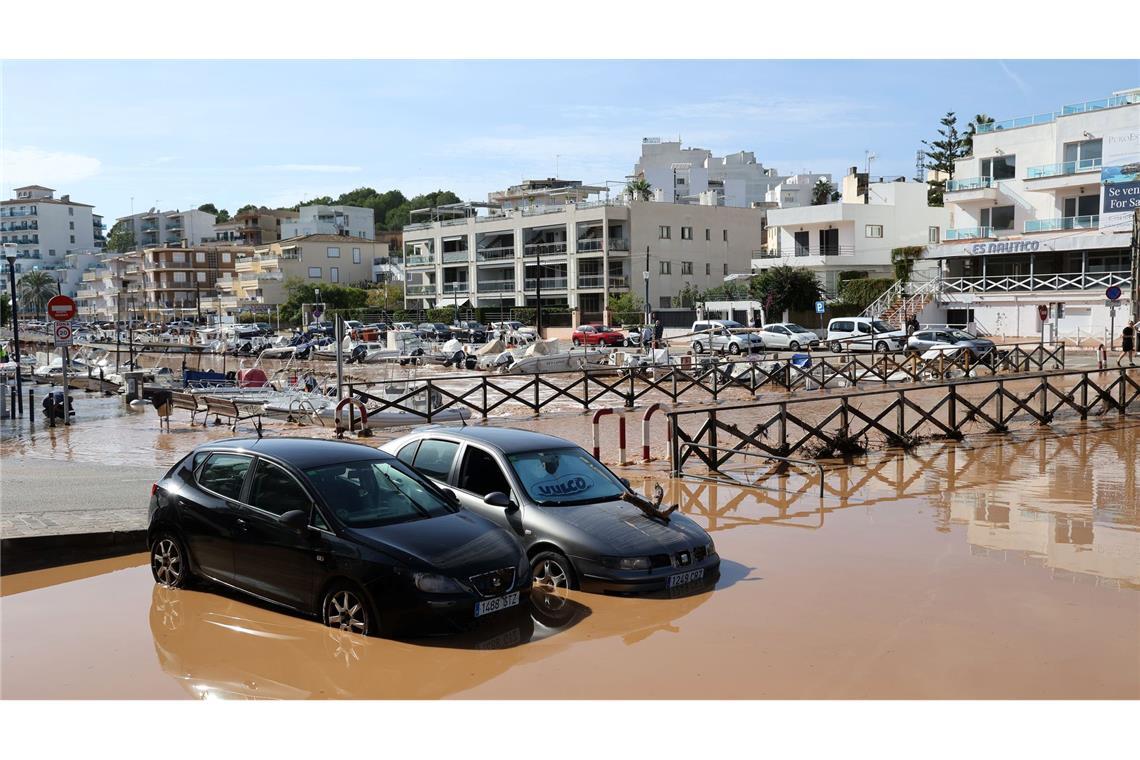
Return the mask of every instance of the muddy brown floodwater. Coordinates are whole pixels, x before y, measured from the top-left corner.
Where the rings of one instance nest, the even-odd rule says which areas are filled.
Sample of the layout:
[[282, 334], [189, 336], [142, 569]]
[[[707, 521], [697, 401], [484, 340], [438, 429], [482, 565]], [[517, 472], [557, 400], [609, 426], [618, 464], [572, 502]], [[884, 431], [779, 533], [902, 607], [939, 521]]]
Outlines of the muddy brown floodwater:
[[[716, 590], [676, 599], [617, 598], [571, 592], [564, 598], [535, 597], [525, 614], [493, 621], [469, 636], [403, 641], [364, 639], [217, 593], [156, 588], [142, 555], [3, 578], [0, 605], [1, 696], [19, 698], [1140, 698], [1140, 513], [1136, 468], [1140, 427], [1125, 421], [1114, 426], [1025, 431], [1002, 437], [976, 436], [961, 444], [926, 444], [910, 454], [879, 454], [827, 472], [823, 500], [813, 479], [794, 474], [760, 489], [693, 481], [661, 480], [684, 509], [712, 531], [724, 564]], [[659, 475], [626, 469], [636, 487], [650, 489]]]

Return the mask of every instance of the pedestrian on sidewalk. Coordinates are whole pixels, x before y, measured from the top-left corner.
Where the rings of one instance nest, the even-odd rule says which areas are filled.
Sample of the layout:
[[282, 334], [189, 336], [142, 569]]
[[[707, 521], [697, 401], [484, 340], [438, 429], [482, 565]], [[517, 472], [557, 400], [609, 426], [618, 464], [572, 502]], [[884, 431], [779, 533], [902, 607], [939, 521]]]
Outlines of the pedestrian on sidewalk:
[[652, 316], [653, 322], [652, 321], [654, 348], [656, 349], [662, 347], [663, 334], [663, 324], [659, 316], [655, 313], [650, 316]]
[[1121, 338], [1121, 354], [1118, 358], [1117, 365], [1122, 366], [1121, 362], [1127, 354], [1130, 366], [1136, 366], [1134, 358], [1136, 335], [1135, 320], [1130, 320], [1126, 326], [1122, 329]]

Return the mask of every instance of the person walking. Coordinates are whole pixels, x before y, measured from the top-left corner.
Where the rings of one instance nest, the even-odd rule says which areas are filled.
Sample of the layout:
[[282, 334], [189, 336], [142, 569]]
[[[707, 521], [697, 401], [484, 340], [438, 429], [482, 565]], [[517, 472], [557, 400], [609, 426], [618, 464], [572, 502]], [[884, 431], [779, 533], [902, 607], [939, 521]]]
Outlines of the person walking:
[[1127, 354], [1130, 366], [1136, 366], [1134, 359], [1136, 336], [1135, 320], [1130, 320], [1126, 326], [1122, 329], [1121, 338], [1121, 353], [1118, 358], [1117, 365], [1122, 367], [1122, 361]]
[[663, 332], [663, 325], [658, 315], [651, 313], [653, 333], [653, 348], [662, 348]]

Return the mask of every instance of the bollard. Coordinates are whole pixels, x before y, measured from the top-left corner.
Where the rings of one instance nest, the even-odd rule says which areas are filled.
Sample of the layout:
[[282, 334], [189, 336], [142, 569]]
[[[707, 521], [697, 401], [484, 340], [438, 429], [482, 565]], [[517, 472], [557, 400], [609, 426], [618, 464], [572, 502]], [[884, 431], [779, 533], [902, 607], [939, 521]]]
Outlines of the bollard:
[[[663, 406], [659, 403], [653, 403], [646, 411], [643, 415], [642, 422], [642, 462], [647, 463], [651, 461], [649, 440], [650, 422], [651, 416]], [[666, 431], [666, 439], [667, 445], [670, 443], [671, 429], [667, 424]]]
[[619, 421], [619, 465], [624, 467], [627, 463], [626, 456], [626, 423], [625, 416], [623, 415], [618, 417]]
[[613, 408], [604, 408], [596, 411], [592, 418], [592, 436], [593, 448], [592, 453], [595, 459], [600, 460], [600, 443], [599, 422], [601, 417], [605, 415], [614, 414]]
[[1097, 365], [1097, 370], [1104, 370], [1107, 364], [1107, 349], [1103, 343], [1098, 346], [1097, 353], [1098, 360]]
[[28, 388], [28, 404], [29, 424], [34, 423], [35, 417], [34, 408], [35, 410], [34, 399], [34, 388]]

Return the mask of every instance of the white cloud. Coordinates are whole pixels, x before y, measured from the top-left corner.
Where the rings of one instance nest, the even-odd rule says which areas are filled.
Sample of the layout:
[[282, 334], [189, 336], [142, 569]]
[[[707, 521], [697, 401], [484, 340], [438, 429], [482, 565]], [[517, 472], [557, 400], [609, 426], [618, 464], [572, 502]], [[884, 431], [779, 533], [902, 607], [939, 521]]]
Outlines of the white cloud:
[[265, 169], [276, 171], [299, 172], [326, 173], [354, 173], [363, 171], [362, 167], [350, 165], [322, 164], [279, 164], [262, 167]]
[[1017, 74], [1003, 61], [998, 60], [998, 63], [1003, 72], [1023, 94], [1029, 94], [1031, 89], [1022, 77]]
[[96, 158], [79, 154], [51, 151], [29, 146], [25, 147], [0, 149], [0, 172], [6, 185], [13, 187], [29, 184], [38, 184], [56, 187], [65, 186], [97, 175], [101, 169], [101, 162]]

